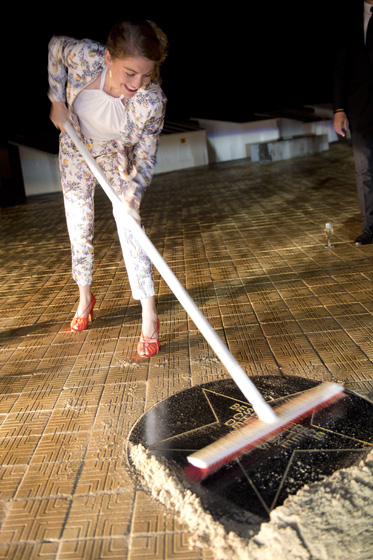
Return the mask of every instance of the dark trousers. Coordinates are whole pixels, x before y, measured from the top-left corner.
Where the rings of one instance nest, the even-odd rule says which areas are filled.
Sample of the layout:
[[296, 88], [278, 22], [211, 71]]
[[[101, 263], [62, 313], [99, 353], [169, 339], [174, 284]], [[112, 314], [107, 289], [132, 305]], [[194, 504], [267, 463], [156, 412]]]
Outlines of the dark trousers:
[[357, 189], [359, 205], [364, 228], [373, 228], [373, 131], [365, 132], [364, 133], [353, 131], [351, 135], [354, 159], [355, 163]]

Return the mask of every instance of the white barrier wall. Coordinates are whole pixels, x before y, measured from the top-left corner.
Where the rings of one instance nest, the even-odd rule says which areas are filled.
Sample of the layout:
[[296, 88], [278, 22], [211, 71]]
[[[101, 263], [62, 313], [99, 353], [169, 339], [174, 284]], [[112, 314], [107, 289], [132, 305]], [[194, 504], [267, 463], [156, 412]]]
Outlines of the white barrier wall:
[[285, 140], [296, 137], [296, 136], [300, 136], [304, 134], [304, 122], [293, 119], [287, 118], [278, 118], [277, 122], [280, 138]]
[[[251, 158], [251, 146], [306, 135], [326, 136], [329, 142], [339, 140], [333, 129], [332, 121], [327, 119], [308, 123], [286, 118], [270, 118], [250, 122], [240, 123], [202, 119], [192, 119], [199, 123], [201, 130], [188, 130], [167, 134], [162, 134], [160, 138], [155, 173], [157, 174], [207, 165], [211, 163], [228, 161], [247, 158]], [[26, 196], [42, 194], [61, 191], [57, 155], [50, 154], [30, 147], [18, 145], [20, 156]]]
[[211, 120], [195, 118], [201, 127], [206, 129], [209, 159], [209, 163], [221, 162], [250, 157], [250, 144], [255, 143], [276, 140], [280, 137], [278, 125], [278, 119], [265, 119], [252, 122], [241, 123]]
[[329, 142], [333, 142], [338, 141], [338, 136], [333, 127], [333, 121], [328, 119], [322, 120], [315, 122], [304, 123], [304, 130], [306, 135], [314, 134], [315, 135], [327, 135]]
[[201, 127], [206, 129], [209, 159], [210, 163], [229, 161], [235, 159], [250, 158], [252, 153], [251, 146], [254, 145], [282, 140], [288, 140], [296, 137], [313, 135], [320, 136], [327, 136], [329, 142], [338, 141], [337, 136], [333, 129], [333, 123], [329, 120], [322, 120], [315, 122], [304, 123], [295, 119], [285, 118], [272, 118], [249, 122], [241, 123], [218, 121], [195, 118]]
[[191, 131], [161, 135], [160, 137], [157, 156], [157, 161], [155, 173], [161, 173], [206, 165], [209, 163], [207, 150], [206, 133], [204, 130]]
[[[204, 130], [198, 130], [164, 135], [160, 137], [155, 173], [161, 173], [209, 164], [207, 151], [206, 134]], [[38, 195], [61, 191], [60, 178], [58, 163], [58, 156], [51, 154], [26, 146], [17, 144], [19, 149], [21, 164], [26, 196]]]
[[208, 155], [210, 163], [238, 159], [246, 157], [245, 148], [242, 137], [242, 128], [241, 124], [233, 122], [229, 122], [201, 119], [192, 119], [196, 120], [201, 128], [206, 129]]
[[310, 136], [303, 136], [270, 142], [260, 143], [251, 145], [251, 161], [255, 162], [274, 161], [278, 161], [288, 159], [299, 156], [313, 154], [319, 152], [329, 150], [329, 144], [327, 139], [327, 135], [312, 135]]
[[61, 191], [60, 178], [58, 164], [58, 156], [26, 146], [18, 145], [25, 190], [26, 196], [30, 196]]

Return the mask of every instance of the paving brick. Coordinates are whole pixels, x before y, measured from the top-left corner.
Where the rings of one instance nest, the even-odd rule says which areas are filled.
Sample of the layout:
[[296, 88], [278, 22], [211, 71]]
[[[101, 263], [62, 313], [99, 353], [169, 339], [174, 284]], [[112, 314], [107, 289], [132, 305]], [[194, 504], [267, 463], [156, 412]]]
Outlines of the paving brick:
[[[97, 299], [95, 319], [88, 330], [74, 335], [68, 328], [76, 306], [78, 293], [70, 274], [70, 253], [61, 194], [0, 210], [1, 258], [0, 299], [0, 504], [1, 511], [0, 558], [18, 560], [42, 558], [46, 560], [140, 559], [213, 560], [209, 550], [189, 549], [187, 529], [178, 523], [177, 516], [139, 489], [139, 483], [127, 458], [126, 443], [132, 428], [145, 411], [176, 392], [229, 375], [157, 270], [154, 275], [161, 330], [161, 352], [150, 360], [140, 360], [135, 352], [141, 329], [141, 305], [132, 298], [109, 203], [101, 189], [96, 190], [95, 261], [94, 292]], [[249, 375], [296, 375], [318, 380], [343, 382], [346, 388], [372, 399], [373, 393], [373, 263], [373, 246], [355, 247], [352, 243], [360, 228], [353, 164], [348, 144], [335, 144], [325, 153], [269, 164], [255, 164], [245, 160], [188, 171], [156, 176], [142, 203], [142, 218], [147, 234], [214, 329]], [[324, 222], [334, 222], [334, 249], [325, 249]]]

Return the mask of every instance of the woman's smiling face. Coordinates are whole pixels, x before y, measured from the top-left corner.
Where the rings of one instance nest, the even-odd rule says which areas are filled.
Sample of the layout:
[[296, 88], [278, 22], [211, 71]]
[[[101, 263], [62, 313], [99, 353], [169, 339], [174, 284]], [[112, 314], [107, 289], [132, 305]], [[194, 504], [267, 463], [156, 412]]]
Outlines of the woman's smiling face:
[[152, 61], [140, 56], [136, 57], [116, 58], [112, 58], [107, 50], [105, 56], [107, 66], [111, 72], [110, 84], [113, 89], [119, 92], [119, 91], [127, 98], [133, 97], [140, 88], [150, 83], [153, 72], [156, 64]]

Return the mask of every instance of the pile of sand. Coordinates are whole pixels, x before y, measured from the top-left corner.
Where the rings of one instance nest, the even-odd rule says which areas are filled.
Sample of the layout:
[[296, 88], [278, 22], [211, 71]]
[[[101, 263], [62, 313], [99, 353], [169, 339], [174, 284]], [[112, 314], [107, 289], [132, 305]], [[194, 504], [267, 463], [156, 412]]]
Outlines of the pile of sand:
[[164, 461], [149, 454], [142, 445], [130, 447], [130, 457], [148, 492], [169, 509], [177, 512], [180, 522], [187, 524], [193, 536], [190, 541], [191, 546], [208, 547], [214, 554], [216, 560], [274, 560], [373, 560], [373, 451], [358, 466], [342, 469], [320, 482], [305, 486], [295, 495], [288, 498], [283, 505], [272, 511], [269, 522], [263, 523], [247, 540], [232, 532], [228, 532], [223, 524], [213, 519], [210, 513], [204, 510], [201, 500], [185, 486], [181, 479], [167, 467]]

